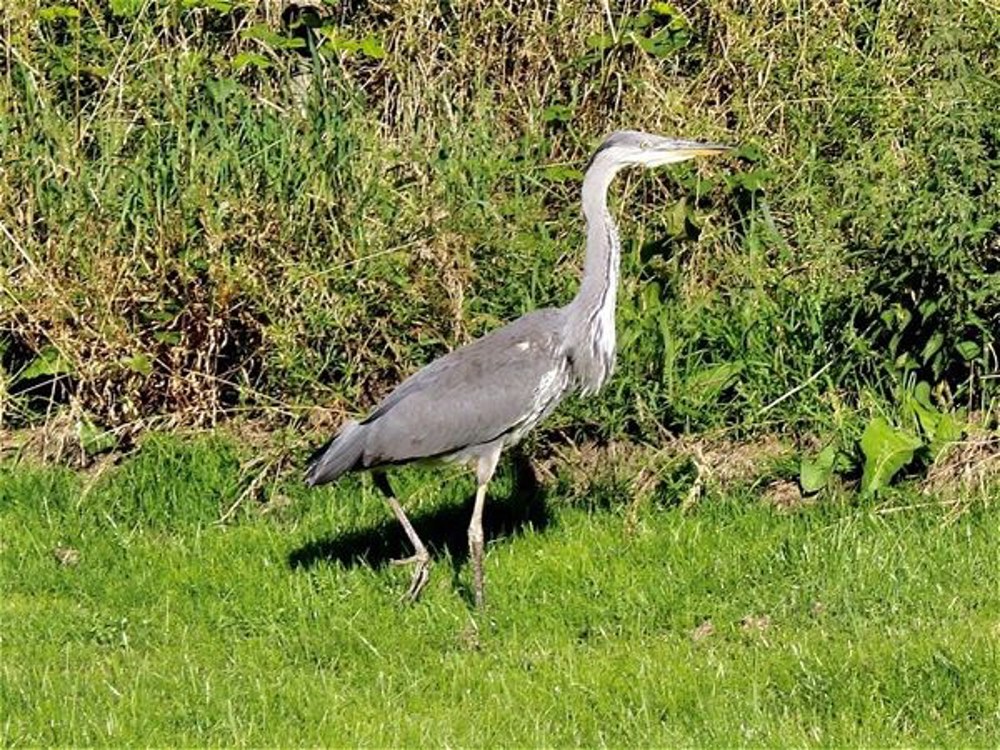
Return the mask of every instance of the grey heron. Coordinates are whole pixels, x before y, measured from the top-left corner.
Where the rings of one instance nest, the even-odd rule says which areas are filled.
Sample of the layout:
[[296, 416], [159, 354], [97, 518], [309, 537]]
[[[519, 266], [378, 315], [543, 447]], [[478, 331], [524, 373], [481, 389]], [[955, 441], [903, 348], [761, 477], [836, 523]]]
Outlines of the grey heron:
[[607, 190], [614, 176], [626, 166], [654, 167], [730, 150], [721, 144], [672, 139], [637, 131], [616, 131], [606, 138], [592, 156], [583, 179], [582, 206], [586, 222], [586, 248], [580, 288], [570, 303], [562, 307], [536, 310], [432, 362], [404, 380], [362, 420], [347, 420], [333, 439], [317, 452], [306, 473], [308, 485], [325, 484], [352, 470], [372, 470], [375, 482], [385, 496], [415, 551], [412, 557], [397, 562], [415, 565], [407, 595], [415, 600], [429, 580], [430, 555], [394, 494], [384, 472], [386, 467], [428, 459], [475, 464], [477, 487], [468, 536], [477, 607], [484, 606], [484, 538], [482, 522], [487, 488], [503, 449], [515, 443], [552, 412], [564, 397], [576, 391], [586, 396], [597, 392], [612, 374], [616, 349], [615, 310], [620, 261], [620, 245], [617, 227], [607, 207]]

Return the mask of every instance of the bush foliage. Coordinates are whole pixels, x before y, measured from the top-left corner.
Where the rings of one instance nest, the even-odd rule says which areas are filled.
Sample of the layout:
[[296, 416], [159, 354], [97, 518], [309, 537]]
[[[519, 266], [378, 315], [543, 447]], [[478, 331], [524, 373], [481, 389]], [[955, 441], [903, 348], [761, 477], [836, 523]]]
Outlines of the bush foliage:
[[316, 404], [361, 411], [416, 365], [535, 306], [565, 303], [575, 288], [583, 237], [578, 205], [579, 171], [600, 137], [616, 127], [631, 127], [740, 144], [737, 158], [622, 178], [613, 193], [625, 240], [619, 372], [606, 399], [566, 410], [563, 419], [639, 435], [665, 427], [788, 425], [923, 380], [941, 403], [987, 404], [996, 381], [1000, 299], [1000, 145], [999, 26], [987, 6], [933, 0], [923, 4], [669, 3], [491, 2], [394, 6], [328, 2], [311, 8], [226, 0], [123, 0], [75, 4], [13, 0], [0, 13], [5, 52], [0, 57], [0, 420], [21, 421], [63, 399], [111, 426], [166, 412], [196, 422], [241, 409], [293, 418]]

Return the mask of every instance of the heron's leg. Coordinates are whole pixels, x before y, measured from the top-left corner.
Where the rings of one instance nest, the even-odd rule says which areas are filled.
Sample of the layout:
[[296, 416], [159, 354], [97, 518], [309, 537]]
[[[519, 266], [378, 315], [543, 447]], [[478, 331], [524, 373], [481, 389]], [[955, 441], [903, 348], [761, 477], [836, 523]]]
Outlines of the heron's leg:
[[475, 600], [478, 608], [483, 609], [485, 605], [484, 590], [484, 535], [482, 521], [488, 483], [496, 468], [502, 448], [502, 443], [498, 442], [494, 447], [490, 448], [488, 452], [480, 456], [477, 466], [477, 488], [473, 512], [468, 531], [470, 557], [473, 565]]
[[410, 585], [407, 592], [407, 597], [412, 601], [416, 600], [429, 580], [430, 556], [426, 548], [416, 532], [397, 499], [386, 476], [383, 472], [376, 471], [372, 473], [375, 484], [384, 494], [395, 516], [402, 526], [408, 538], [415, 550], [415, 554], [408, 558], [400, 560], [392, 560], [393, 564], [414, 564], [415, 566]]

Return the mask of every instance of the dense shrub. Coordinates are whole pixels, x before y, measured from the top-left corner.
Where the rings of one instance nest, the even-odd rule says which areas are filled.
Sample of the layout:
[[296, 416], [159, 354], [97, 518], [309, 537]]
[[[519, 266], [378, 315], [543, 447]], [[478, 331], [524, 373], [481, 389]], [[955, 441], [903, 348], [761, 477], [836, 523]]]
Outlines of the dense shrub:
[[0, 60], [0, 348], [0, 420], [22, 420], [62, 399], [113, 425], [166, 411], [198, 422], [238, 408], [290, 417], [318, 403], [360, 411], [415, 365], [533, 307], [566, 302], [575, 288], [583, 234], [578, 208], [579, 169], [600, 136], [619, 126], [740, 143], [739, 158], [621, 179], [613, 197], [626, 240], [619, 372], [607, 399], [564, 411], [564, 420], [642, 434], [660, 427], [781, 424], [814, 417], [824, 394], [891, 390], [900, 379], [926, 379], [941, 398], [989, 399], [1000, 319], [997, 56], [1000, 28], [989, 8], [937, 1], [914, 6], [814, 5], [787, 2], [615, 5], [607, 15], [592, 3], [425, 3], [396, 12], [387, 6], [329, 3], [313, 10], [219, 0], [46, 6], [19, 0], [1, 10], [7, 52]]

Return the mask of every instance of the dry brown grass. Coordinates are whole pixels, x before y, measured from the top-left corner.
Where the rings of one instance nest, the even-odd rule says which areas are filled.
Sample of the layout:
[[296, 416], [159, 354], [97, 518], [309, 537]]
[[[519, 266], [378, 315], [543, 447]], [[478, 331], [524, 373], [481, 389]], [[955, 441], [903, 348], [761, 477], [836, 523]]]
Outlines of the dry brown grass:
[[[772, 435], [740, 442], [718, 436], [686, 436], [665, 439], [663, 446], [641, 445], [624, 441], [604, 443], [589, 442], [578, 445], [553, 446], [551, 454], [538, 462], [538, 469], [550, 482], [562, 478], [569, 483], [569, 497], [583, 498], [599, 485], [621, 486], [623, 496], [629, 498], [635, 508], [663, 490], [680, 473], [687, 477], [679, 501], [686, 510], [697, 504], [705, 493], [721, 494], [740, 486], [754, 485], [774, 471], [777, 462], [794, 455], [796, 449]], [[762, 498], [782, 507], [790, 507], [803, 502], [796, 484], [787, 482], [773, 482], [764, 490]], [[797, 499], [793, 502], [785, 485], [794, 485]]]
[[952, 443], [945, 447], [930, 468], [922, 484], [924, 493], [951, 507], [954, 513], [959, 513], [980, 502], [990, 503], [1000, 487], [1000, 432], [973, 424], [972, 428], [965, 439]]

